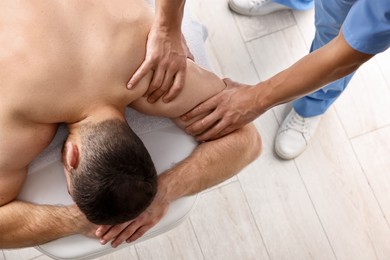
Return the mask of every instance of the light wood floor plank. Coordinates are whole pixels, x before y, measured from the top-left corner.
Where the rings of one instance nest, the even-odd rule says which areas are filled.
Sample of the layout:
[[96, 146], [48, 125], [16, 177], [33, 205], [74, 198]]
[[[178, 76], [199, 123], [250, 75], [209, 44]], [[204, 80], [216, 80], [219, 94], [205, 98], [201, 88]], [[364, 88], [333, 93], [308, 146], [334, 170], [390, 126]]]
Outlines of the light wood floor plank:
[[32, 260], [53, 260], [53, 258], [51, 258], [46, 255], [42, 255], [40, 256], [39, 256], [35, 258], [31, 259]]
[[361, 169], [347, 137], [333, 109], [331, 109], [322, 120], [315, 137], [305, 152], [295, 160], [314, 205], [327, 234], [337, 259], [365, 260], [370, 259], [390, 259], [390, 230], [385, 220], [364, 174]]
[[192, 12], [201, 22], [207, 26], [209, 33], [208, 40], [211, 47], [214, 51], [214, 55], [218, 61], [219, 66], [221, 71], [222, 77], [230, 77], [235, 80], [251, 84], [257, 83], [259, 79], [253, 66], [252, 61], [241, 38], [238, 28], [225, 0], [202, 1], [194, 0], [189, 0], [187, 4], [191, 5]]
[[308, 50], [297, 26], [293, 26], [288, 28], [247, 43], [248, 49], [255, 65], [256, 69], [262, 80], [268, 79], [291, 65], [302, 57], [307, 54]]
[[28, 248], [18, 249], [12, 250], [14, 249], [8, 250], [3, 250], [4, 254], [6, 260], [28, 260], [36, 257], [42, 255], [42, 253], [32, 247]]
[[130, 246], [119, 250], [112, 253], [95, 259], [96, 260], [139, 260], [139, 258], [135, 250], [134, 246]]
[[390, 50], [388, 50], [383, 53], [377, 54], [374, 58], [379, 66], [382, 73], [382, 75], [386, 80], [387, 84], [389, 87], [390, 89]]
[[296, 10], [292, 11], [295, 19], [300, 31], [303, 38], [306, 44], [307, 49], [309, 50], [315, 33], [314, 18], [314, 9], [315, 8], [304, 11], [298, 11]]
[[357, 138], [352, 140], [353, 147], [356, 153], [362, 167], [367, 177], [371, 187], [374, 192], [376, 197], [379, 202], [382, 209], [388, 222], [390, 221], [390, 199], [389, 201], [390, 190], [390, 127], [386, 127]]
[[336, 110], [340, 117], [344, 127], [347, 132], [348, 137], [352, 138], [390, 124], [390, 89], [382, 75], [382, 73], [375, 60], [370, 60], [361, 66], [345, 91], [335, 103]]
[[243, 38], [244, 42], [248, 42], [261, 37], [265, 36], [274, 32], [279, 31], [292, 26], [296, 24], [294, 17], [291, 10], [284, 10], [261, 16], [247, 16], [236, 14], [232, 14], [235, 18]]
[[140, 259], [157, 260], [199, 260], [203, 259], [203, 256], [193, 229], [189, 220], [187, 220], [179, 226], [169, 232], [149, 240], [143, 242], [139, 244], [135, 245], [137, 251]]
[[205, 259], [210, 260], [234, 260], [238, 259], [253, 260], [261, 259], [264, 260], [269, 259], [262, 240], [242, 192], [238, 183], [233, 183], [203, 194], [198, 204], [190, 218], [194, 228]]
[[296, 167], [294, 161], [284, 161], [277, 159], [273, 153], [273, 141], [278, 125], [271, 111], [256, 120], [256, 124], [262, 136], [264, 147], [261, 157], [254, 163], [245, 169], [245, 171], [239, 175], [239, 179], [257, 224], [260, 230], [266, 246], [272, 259], [309, 259], [324, 260], [335, 259], [332, 250], [303, 183]]

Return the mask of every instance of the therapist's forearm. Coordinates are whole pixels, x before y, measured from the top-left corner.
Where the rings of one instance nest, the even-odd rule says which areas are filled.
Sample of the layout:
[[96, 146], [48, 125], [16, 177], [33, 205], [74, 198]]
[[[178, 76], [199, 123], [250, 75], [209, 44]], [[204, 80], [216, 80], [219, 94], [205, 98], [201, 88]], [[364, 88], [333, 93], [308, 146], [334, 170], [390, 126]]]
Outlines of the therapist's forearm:
[[361, 65], [374, 55], [365, 54], [357, 51], [351, 48], [344, 38], [341, 32], [336, 38], [321, 48], [307, 55], [290, 67], [267, 80], [256, 85], [258, 105], [256, 109], [260, 114], [276, 105], [290, 101], [315, 91], [325, 85], [343, 77], [355, 71]]
[[261, 139], [253, 124], [250, 124], [230, 134], [218, 139], [200, 144], [188, 158], [178, 164], [167, 172], [159, 176], [161, 182], [163, 182], [165, 200], [169, 202], [173, 201], [181, 197], [194, 194], [220, 183], [234, 175], [259, 156], [261, 149]]
[[82, 216], [71, 206], [64, 207], [58, 206], [52, 206], [36, 205], [20, 201], [14, 201], [0, 207], [0, 249], [11, 248], [15, 248], [35, 246], [56, 239], [66, 236], [78, 233], [80, 229], [81, 220]]
[[185, 0], [156, 0], [156, 14], [155, 18], [161, 29], [171, 31], [175, 31], [181, 34], [181, 25], [183, 17], [184, 10]]

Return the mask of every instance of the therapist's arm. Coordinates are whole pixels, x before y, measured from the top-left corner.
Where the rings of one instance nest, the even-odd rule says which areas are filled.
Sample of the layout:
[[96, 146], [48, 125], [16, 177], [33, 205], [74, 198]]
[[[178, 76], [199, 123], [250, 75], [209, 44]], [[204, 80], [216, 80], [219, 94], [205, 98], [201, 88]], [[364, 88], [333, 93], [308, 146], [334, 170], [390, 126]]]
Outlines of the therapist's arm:
[[184, 81], [186, 72], [186, 67], [187, 47], [181, 31], [181, 27], [184, 10], [185, 0], [156, 0], [155, 18], [148, 36], [145, 60], [133, 75], [128, 84], [129, 89], [134, 88], [141, 79], [151, 71], [153, 71], [153, 78], [147, 91], [144, 95], [148, 97], [148, 101], [153, 103], [163, 96], [163, 101], [168, 102], [175, 98], [180, 92], [184, 85]]
[[169, 170], [159, 176], [158, 183], [158, 190], [154, 200], [147, 210], [134, 220], [113, 227], [109, 226], [103, 226], [98, 229], [97, 235], [101, 238], [101, 242], [105, 243], [112, 240], [112, 246], [116, 247], [123, 242], [132, 242], [140, 237], [163, 217], [169, 207], [170, 203], [181, 197], [198, 193], [231, 177], [259, 156], [261, 149], [261, 139], [256, 129], [253, 124], [250, 124], [222, 138], [212, 141], [203, 143], [198, 146], [190, 156]]
[[254, 86], [248, 86], [243, 84], [235, 83], [229, 80], [225, 81], [227, 87], [225, 90], [196, 107], [190, 112], [183, 116], [183, 119], [189, 120], [203, 113], [209, 114], [186, 128], [187, 132], [197, 136], [197, 140], [202, 141], [213, 139], [224, 135], [250, 122], [262, 114], [269, 109], [279, 104], [287, 102], [303, 96], [316, 90], [327, 84], [345, 76], [351, 73], [357, 69], [374, 55], [362, 53], [351, 48], [344, 37], [341, 31], [338, 36], [330, 42], [321, 48], [307, 55], [288, 68], [265, 81], [261, 82]]

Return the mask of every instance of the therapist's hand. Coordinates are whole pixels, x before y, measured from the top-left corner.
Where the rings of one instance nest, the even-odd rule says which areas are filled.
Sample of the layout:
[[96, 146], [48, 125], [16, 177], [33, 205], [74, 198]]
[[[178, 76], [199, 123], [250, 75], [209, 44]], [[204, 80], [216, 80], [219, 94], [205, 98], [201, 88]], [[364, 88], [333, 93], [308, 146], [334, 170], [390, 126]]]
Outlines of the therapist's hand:
[[197, 141], [204, 141], [216, 139], [225, 135], [245, 125], [253, 120], [264, 111], [256, 111], [257, 103], [256, 105], [257, 99], [255, 91], [255, 87], [238, 83], [228, 79], [223, 79], [227, 87], [220, 93], [202, 103], [186, 114], [181, 117], [182, 120], [187, 121], [203, 114], [209, 114], [204, 117], [194, 122], [185, 129], [187, 133], [196, 136]]
[[124, 242], [130, 243], [136, 240], [142, 236], [147, 231], [151, 228], [158, 223], [168, 210], [170, 203], [164, 199], [164, 195], [166, 191], [165, 187], [161, 187], [161, 185], [159, 185], [157, 193], [153, 201], [147, 209], [136, 218], [122, 224], [111, 226], [107, 225], [101, 226], [96, 230], [96, 235], [100, 240], [100, 244], [105, 244], [111, 240], [111, 246], [115, 248]]
[[188, 50], [187, 46], [181, 31], [171, 30], [161, 28], [158, 23], [154, 23], [149, 33], [147, 43], [145, 60], [133, 75], [127, 86], [130, 90], [147, 74], [151, 71], [153, 71], [153, 77], [149, 87], [144, 96], [148, 97], [148, 101], [152, 103], [156, 102], [159, 98], [163, 97], [163, 102], [168, 102], [174, 99], [180, 92], [184, 85], [186, 70], [186, 61], [187, 57], [191, 58], [192, 54]]

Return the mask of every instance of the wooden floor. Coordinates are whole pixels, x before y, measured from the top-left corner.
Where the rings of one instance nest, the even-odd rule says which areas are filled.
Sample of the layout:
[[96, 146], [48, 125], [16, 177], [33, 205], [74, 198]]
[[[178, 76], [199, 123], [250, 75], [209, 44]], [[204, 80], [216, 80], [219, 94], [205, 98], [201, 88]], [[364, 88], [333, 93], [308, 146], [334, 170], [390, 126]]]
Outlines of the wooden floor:
[[[390, 50], [368, 62], [360, 69], [343, 95], [325, 115], [313, 140], [306, 151], [296, 160], [284, 161], [277, 158], [273, 151], [274, 137], [279, 125], [290, 108], [290, 105], [282, 105], [271, 110], [255, 121], [264, 141], [264, 151], [260, 158], [234, 178], [202, 194], [198, 204], [188, 220], [177, 228], [156, 238], [98, 259], [103, 260], [158, 260], [197, 259], [245, 260], [250, 259], [295, 260], [318, 259], [359, 260], [390, 259], [390, 149]], [[194, 15], [209, 28], [209, 37], [206, 43], [210, 63], [217, 74], [243, 82], [252, 84], [268, 78], [291, 64], [307, 53], [313, 36], [313, 10], [304, 12], [282, 11], [262, 17], [249, 18], [232, 14], [227, 7], [226, 0], [188, 0]], [[0, 251], [0, 260], [50, 259], [34, 249]]]

